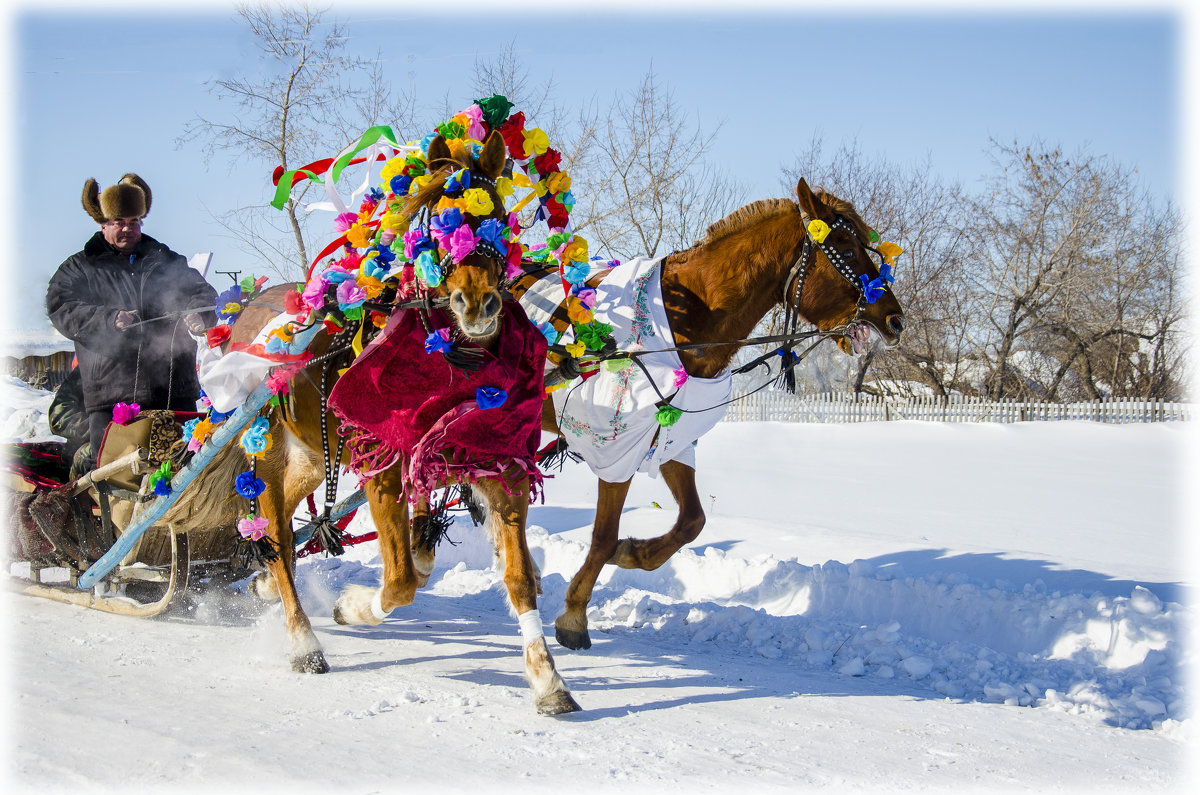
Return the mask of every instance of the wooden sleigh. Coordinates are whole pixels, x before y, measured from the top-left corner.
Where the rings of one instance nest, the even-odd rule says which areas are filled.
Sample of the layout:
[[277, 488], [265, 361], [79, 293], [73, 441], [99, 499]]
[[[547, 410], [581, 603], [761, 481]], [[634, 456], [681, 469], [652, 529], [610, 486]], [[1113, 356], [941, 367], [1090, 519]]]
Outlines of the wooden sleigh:
[[[151, 427], [176, 420], [170, 412], [145, 412], [126, 425], [111, 425], [102, 446], [97, 468], [72, 481], [64, 480], [65, 462], [57, 461], [53, 445], [32, 445], [17, 452], [52, 464], [38, 473], [10, 463], [8, 489], [13, 534], [18, 532], [19, 511], [52, 492], [59, 506], [71, 505], [70, 516], [64, 510], [52, 541], [42, 537], [42, 554], [28, 554], [29, 574], [13, 579], [19, 589], [27, 594], [112, 613], [140, 617], [154, 617], [182, 606], [190, 585], [226, 586], [262, 570], [229, 522], [212, 523], [211, 503], [230, 499], [228, 473], [218, 471], [217, 453], [237, 437], [270, 397], [260, 388], [218, 430], [211, 445], [195, 455], [174, 475], [170, 494], [155, 495], [151, 478], [166, 456], [152, 438]], [[364, 501], [360, 490], [334, 506], [327, 519], [334, 522], [349, 518]], [[295, 530], [296, 548], [302, 556], [313, 544], [317, 523], [315, 519]], [[74, 516], [83, 511], [91, 517]]]

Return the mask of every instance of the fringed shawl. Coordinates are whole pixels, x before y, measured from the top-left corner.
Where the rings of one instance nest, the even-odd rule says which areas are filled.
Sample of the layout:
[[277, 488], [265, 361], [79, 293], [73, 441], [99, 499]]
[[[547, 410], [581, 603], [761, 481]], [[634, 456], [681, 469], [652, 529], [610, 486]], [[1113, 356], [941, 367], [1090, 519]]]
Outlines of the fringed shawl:
[[[425, 353], [427, 333], [415, 309], [400, 310], [392, 316], [382, 334], [370, 344], [341, 377], [330, 394], [329, 407], [339, 419], [355, 467], [362, 481], [389, 467], [400, 466], [411, 498], [426, 497], [441, 485], [458, 480], [495, 479], [507, 483], [508, 472], [515, 465], [530, 479], [531, 501], [539, 491], [542, 478], [534, 459], [539, 441], [546, 341], [516, 302], [505, 302], [496, 354], [486, 354], [482, 368], [471, 374], [451, 367], [440, 353]], [[477, 402], [477, 390], [483, 386], [503, 390], [508, 396], [502, 405], [484, 410]], [[429, 316], [430, 329], [453, 327], [451, 320], [438, 309]], [[468, 346], [473, 343], [460, 340], [454, 344]]]

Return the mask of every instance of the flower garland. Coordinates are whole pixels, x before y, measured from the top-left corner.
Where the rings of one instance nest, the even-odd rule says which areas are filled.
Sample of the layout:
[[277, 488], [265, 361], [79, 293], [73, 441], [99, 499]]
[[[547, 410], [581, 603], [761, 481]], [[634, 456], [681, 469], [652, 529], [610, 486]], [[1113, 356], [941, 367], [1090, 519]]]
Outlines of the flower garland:
[[[480, 99], [442, 123], [421, 140], [398, 144], [388, 127], [371, 128], [338, 158], [329, 158], [294, 171], [277, 173], [276, 207], [282, 207], [291, 186], [304, 178], [323, 183], [329, 196], [345, 165], [384, 159], [379, 176], [382, 185], [365, 188], [355, 213], [346, 207], [336, 215], [335, 229], [342, 234], [317, 257], [300, 295], [299, 322], [321, 317], [332, 328], [340, 328], [345, 320], [368, 320], [380, 328], [387, 322], [386, 313], [363, 309], [363, 304], [392, 289], [401, 300], [436, 288], [444, 281], [443, 262], [459, 263], [470, 253], [481, 250], [505, 262], [508, 278], [520, 276], [522, 261], [557, 263], [567, 298], [568, 315], [575, 327], [577, 342], [569, 348], [575, 358], [601, 349], [611, 336], [611, 327], [594, 321], [595, 291], [586, 287], [590, 266], [587, 240], [570, 229], [570, 214], [576, 203], [569, 174], [561, 167], [562, 153], [552, 147], [544, 130], [526, 127], [526, 118], [503, 95]], [[478, 154], [492, 131], [499, 132], [518, 172], [496, 180], [495, 191], [505, 203], [506, 222], [491, 217], [497, 208], [488, 192], [471, 184], [471, 172], [461, 168], [445, 179], [442, 198], [414, 228], [403, 213], [404, 201], [425, 189], [433, 178], [428, 169], [429, 145], [439, 134], [452, 149]], [[546, 242], [528, 246], [521, 241], [520, 211], [536, 197], [537, 203], [530, 225], [546, 222]], [[450, 339], [428, 340], [429, 353], [446, 352]], [[560, 335], [549, 323], [536, 326], [553, 345]], [[517, 188], [530, 191], [522, 200], [514, 201]], [[310, 208], [328, 209], [323, 203]], [[484, 217], [473, 226], [468, 222]]]

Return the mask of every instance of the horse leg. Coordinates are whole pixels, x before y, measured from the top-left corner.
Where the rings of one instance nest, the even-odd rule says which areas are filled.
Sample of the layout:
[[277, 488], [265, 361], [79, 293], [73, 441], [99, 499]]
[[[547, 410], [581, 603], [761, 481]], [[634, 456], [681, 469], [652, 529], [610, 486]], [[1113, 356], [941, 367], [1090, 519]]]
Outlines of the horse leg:
[[259, 497], [259, 513], [268, 520], [268, 530], [278, 549], [278, 557], [267, 565], [273, 584], [272, 590], [282, 602], [288, 635], [291, 641], [291, 666], [294, 671], [306, 673], [324, 673], [329, 671], [321, 646], [300, 603], [295, 582], [295, 545], [291, 519], [301, 500], [318, 484], [322, 476], [320, 465], [277, 424], [272, 429], [285, 437], [282, 443], [282, 467], [278, 456], [265, 458], [258, 471], [266, 487]]
[[650, 539], [621, 539], [610, 562], [622, 568], [632, 569], [655, 570], [668, 560], [676, 551], [697, 538], [705, 523], [705, 517], [695, 483], [695, 470], [689, 466], [672, 460], [662, 465], [660, 471], [678, 506], [679, 510], [675, 524], [669, 532], [659, 537]]
[[364, 488], [373, 521], [377, 530], [380, 553], [384, 563], [383, 580], [379, 588], [352, 585], [343, 590], [334, 605], [334, 620], [340, 624], [364, 624], [377, 625], [396, 607], [409, 604], [413, 601], [418, 584], [418, 576], [413, 559], [408, 507], [399, 467], [377, 474], [367, 482]]
[[555, 620], [556, 640], [565, 647], [576, 650], [590, 648], [591, 644], [588, 632], [586, 611], [595, 583], [604, 564], [610, 560], [616, 550], [620, 516], [631, 482], [613, 483], [601, 480], [599, 484], [599, 494], [590, 547], [584, 562], [569, 584], [566, 594], [564, 612]]
[[431, 519], [431, 514], [428, 499], [424, 497], [417, 499], [412, 512], [411, 527], [411, 544], [414, 567], [417, 579], [417, 588], [422, 587], [426, 584], [435, 564], [436, 541], [426, 536], [425, 530]]
[[516, 615], [524, 643], [524, 658], [526, 675], [532, 689], [538, 713], [548, 715], [562, 714], [581, 710], [557, 671], [543, 634], [541, 617], [537, 605], [537, 595], [533, 562], [529, 552], [525, 532], [529, 492], [529, 480], [522, 480], [516, 494], [509, 494], [504, 484], [494, 480], [485, 480], [475, 483], [474, 488], [488, 508], [491, 531], [499, 549], [503, 549], [503, 575], [512, 611]]

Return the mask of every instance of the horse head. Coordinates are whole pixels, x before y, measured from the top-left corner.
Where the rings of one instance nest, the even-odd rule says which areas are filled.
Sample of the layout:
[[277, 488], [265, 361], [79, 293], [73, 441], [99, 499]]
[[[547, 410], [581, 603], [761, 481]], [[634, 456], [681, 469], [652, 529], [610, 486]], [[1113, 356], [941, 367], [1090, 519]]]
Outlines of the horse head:
[[497, 181], [506, 166], [506, 146], [501, 134], [493, 131], [476, 156], [459, 141], [448, 142], [439, 134], [428, 146], [428, 172], [432, 177], [425, 188], [410, 199], [409, 212], [414, 216], [424, 208], [429, 214], [430, 236], [436, 239], [443, 281], [431, 288], [436, 296], [447, 298], [460, 332], [482, 347], [489, 347], [499, 335], [502, 301], [500, 290], [505, 271], [504, 245], [501, 236], [507, 218], [502, 197], [497, 190]]
[[[873, 330], [889, 349], [897, 346], [904, 327], [904, 312], [890, 286], [890, 253], [873, 245], [872, 231], [859, 215], [852, 204], [820, 189], [812, 191], [802, 177], [797, 184], [797, 195], [807, 237], [802, 258], [813, 257], [799, 285], [800, 294], [796, 297], [800, 314], [823, 331], [842, 330], [837, 340], [839, 346], [848, 356], [864, 352]], [[881, 258], [878, 266], [871, 258], [872, 252]]]

